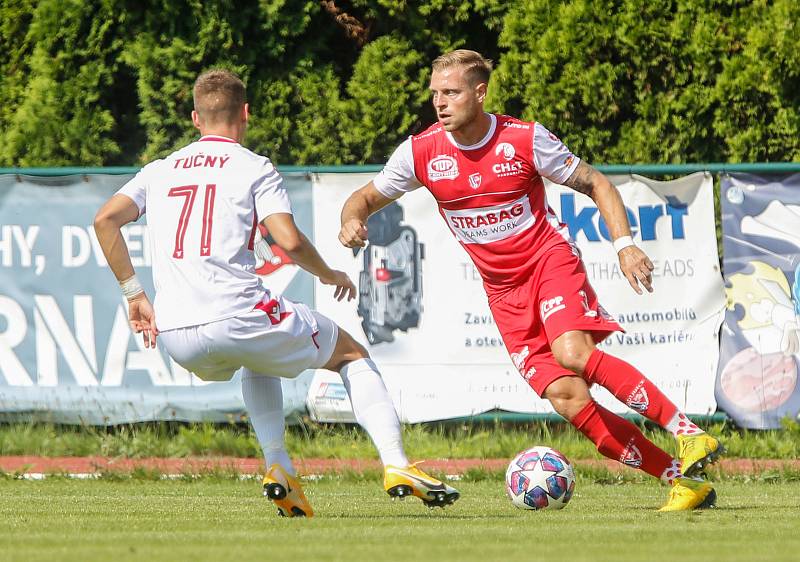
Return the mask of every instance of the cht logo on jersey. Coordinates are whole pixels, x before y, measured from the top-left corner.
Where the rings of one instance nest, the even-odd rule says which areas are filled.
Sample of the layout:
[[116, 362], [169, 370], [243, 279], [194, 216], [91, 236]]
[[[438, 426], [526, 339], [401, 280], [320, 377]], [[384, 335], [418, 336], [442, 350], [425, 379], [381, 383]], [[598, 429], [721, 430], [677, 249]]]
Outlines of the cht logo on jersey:
[[506, 142], [502, 142], [496, 147], [495, 151], [495, 155], [499, 155], [502, 154], [503, 158], [507, 161], [511, 161], [515, 155], [515, 148], [510, 143]]
[[443, 179], [455, 179], [459, 174], [458, 165], [456, 160], [454, 157], [447, 155], [439, 155], [429, 161], [427, 167], [428, 177], [430, 181], [437, 181]]

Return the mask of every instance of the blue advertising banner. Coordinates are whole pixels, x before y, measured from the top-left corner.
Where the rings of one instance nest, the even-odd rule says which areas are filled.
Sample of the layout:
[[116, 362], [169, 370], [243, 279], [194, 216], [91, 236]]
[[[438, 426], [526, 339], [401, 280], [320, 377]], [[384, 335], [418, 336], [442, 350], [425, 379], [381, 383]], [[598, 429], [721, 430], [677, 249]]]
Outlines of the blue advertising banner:
[[[44, 419], [56, 422], [99, 424], [115, 424], [149, 420], [222, 421], [236, 419], [245, 414], [238, 377], [223, 383], [205, 383], [175, 364], [163, 350], [145, 350], [141, 338], [134, 337], [128, 326], [127, 308], [99, 247], [92, 225], [95, 211], [132, 176], [108, 175], [79, 175], [56, 177], [0, 175], [0, 415], [4, 419]], [[313, 280], [282, 256], [271, 251], [267, 235], [259, 242], [262, 266], [258, 271], [270, 288], [295, 300], [313, 304]], [[123, 229], [135, 269], [149, 294], [153, 295], [146, 217]], [[311, 182], [304, 173], [284, 176], [299, 226], [311, 236]], [[285, 413], [304, 411], [311, 372], [283, 382]]]
[[727, 309], [722, 331], [719, 367], [715, 390], [718, 403], [739, 425], [749, 428], [779, 428], [782, 418], [797, 416], [800, 411], [800, 387], [798, 383], [798, 365], [800, 361], [800, 175], [764, 177], [746, 174], [723, 175], [721, 186], [723, 246], [727, 302]]

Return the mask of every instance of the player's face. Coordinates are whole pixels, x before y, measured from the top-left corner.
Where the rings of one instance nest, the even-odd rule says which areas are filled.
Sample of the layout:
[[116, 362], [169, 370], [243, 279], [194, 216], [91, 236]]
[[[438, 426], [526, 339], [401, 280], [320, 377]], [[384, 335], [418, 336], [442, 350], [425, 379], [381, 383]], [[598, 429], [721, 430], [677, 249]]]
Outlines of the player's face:
[[483, 102], [486, 90], [486, 84], [470, 84], [462, 67], [457, 66], [432, 72], [430, 84], [430, 90], [432, 94], [432, 101], [437, 114], [438, 121], [446, 131], [453, 132], [460, 130], [474, 122], [483, 112]]

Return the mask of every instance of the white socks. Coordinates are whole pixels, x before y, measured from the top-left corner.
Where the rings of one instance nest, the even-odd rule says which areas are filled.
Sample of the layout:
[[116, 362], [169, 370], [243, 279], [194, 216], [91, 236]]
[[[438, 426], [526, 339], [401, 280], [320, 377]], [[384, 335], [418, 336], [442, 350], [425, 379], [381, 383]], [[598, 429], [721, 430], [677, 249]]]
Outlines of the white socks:
[[677, 459], [673, 459], [672, 464], [665, 469], [660, 478], [663, 483], [669, 485], [673, 485], [675, 479], [683, 477], [683, 476], [680, 470], [680, 461]]
[[[403, 449], [399, 419], [377, 368], [371, 359], [360, 359], [344, 365], [340, 373], [351, 402], [356, 419], [367, 432], [378, 450], [382, 464], [403, 467], [410, 465]], [[242, 369], [242, 394], [251, 423], [263, 452], [267, 469], [274, 463], [280, 464], [290, 475], [295, 475], [295, 470], [286, 450], [284, 437], [285, 427], [281, 382], [279, 378], [258, 374], [246, 369]]]
[[278, 463], [291, 475], [295, 475], [295, 470], [286, 449], [284, 440], [285, 424], [281, 383], [280, 378], [255, 373], [245, 368], [242, 373], [242, 394], [249, 418], [263, 452], [267, 471], [272, 464]]
[[693, 435], [705, 433], [684, 414], [678, 411], [677, 411], [670, 420], [664, 427], [664, 429], [672, 433], [676, 437], [680, 435]]
[[404, 452], [398, 417], [383, 381], [374, 362], [368, 358], [353, 361], [345, 365], [340, 372], [343, 381], [351, 401], [356, 420], [367, 432], [378, 450], [383, 464], [404, 467], [410, 465]]

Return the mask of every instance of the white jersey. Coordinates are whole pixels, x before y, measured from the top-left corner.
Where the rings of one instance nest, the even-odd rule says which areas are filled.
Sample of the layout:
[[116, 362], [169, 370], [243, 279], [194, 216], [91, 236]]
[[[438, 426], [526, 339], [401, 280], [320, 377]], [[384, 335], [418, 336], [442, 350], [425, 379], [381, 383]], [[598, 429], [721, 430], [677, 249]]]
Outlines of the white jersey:
[[163, 159], [148, 164], [117, 192], [132, 199], [142, 214], [147, 213], [153, 276], [156, 293], [154, 304], [157, 329], [161, 331], [213, 322], [251, 311], [262, 299], [266, 290], [255, 272], [255, 258], [252, 247], [257, 224], [273, 213], [292, 213], [289, 201], [280, 176], [268, 158], [256, 154], [230, 139], [217, 136], [205, 136]]

